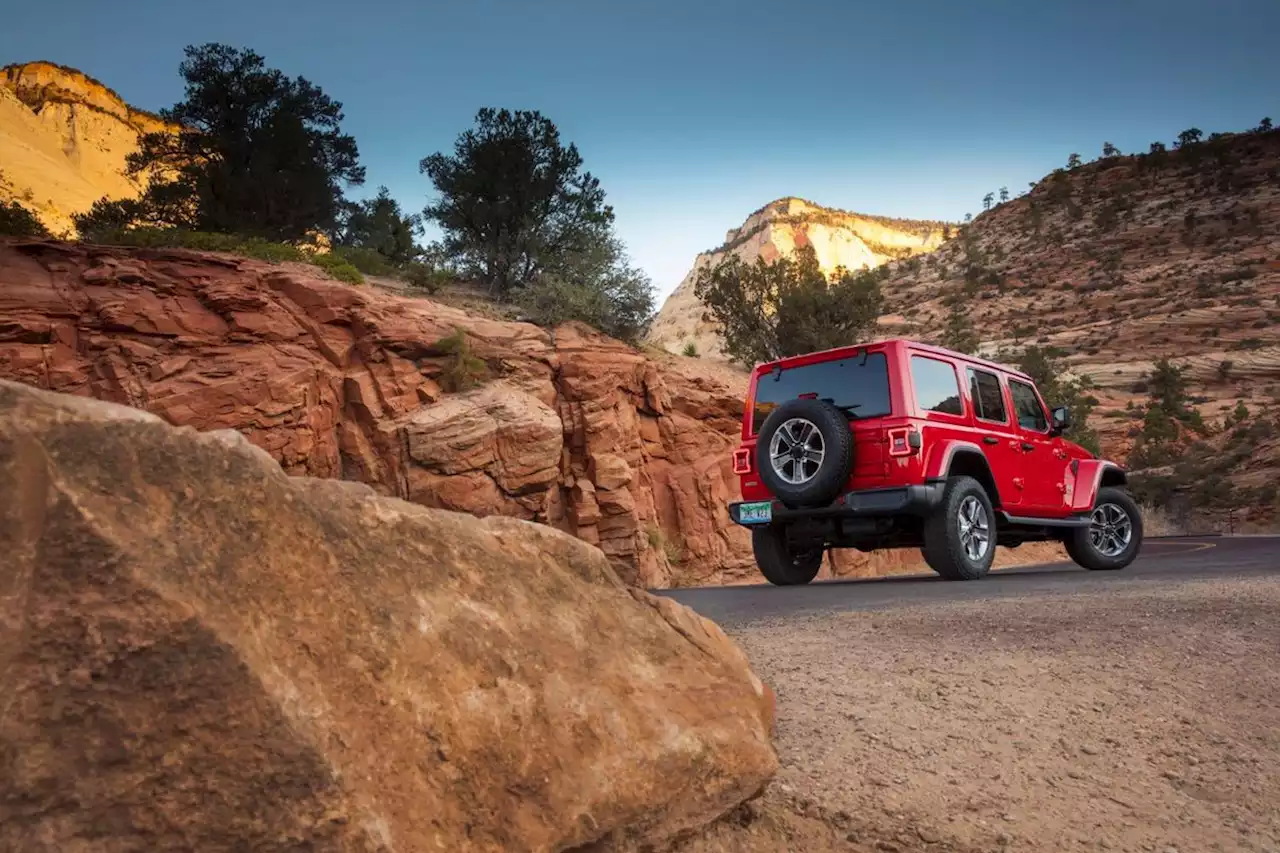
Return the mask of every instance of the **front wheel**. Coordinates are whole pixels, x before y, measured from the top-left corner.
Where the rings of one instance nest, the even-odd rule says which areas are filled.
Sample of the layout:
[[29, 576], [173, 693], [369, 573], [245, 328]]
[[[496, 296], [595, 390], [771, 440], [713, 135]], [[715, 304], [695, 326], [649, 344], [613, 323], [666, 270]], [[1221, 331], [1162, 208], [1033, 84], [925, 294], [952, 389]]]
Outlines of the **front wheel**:
[[783, 528], [770, 526], [753, 529], [752, 533], [753, 551], [757, 565], [766, 579], [772, 584], [781, 586], [806, 584], [813, 580], [821, 566], [823, 551], [819, 548], [799, 552], [788, 546]]
[[1140, 509], [1127, 492], [1114, 486], [1100, 489], [1091, 515], [1089, 527], [1075, 529], [1064, 540], [1065, 549], [1074, 562], [1088, 570], [1120, 570], [1132, 563], [1140, 551], [1143, 537], [1143, 528]]

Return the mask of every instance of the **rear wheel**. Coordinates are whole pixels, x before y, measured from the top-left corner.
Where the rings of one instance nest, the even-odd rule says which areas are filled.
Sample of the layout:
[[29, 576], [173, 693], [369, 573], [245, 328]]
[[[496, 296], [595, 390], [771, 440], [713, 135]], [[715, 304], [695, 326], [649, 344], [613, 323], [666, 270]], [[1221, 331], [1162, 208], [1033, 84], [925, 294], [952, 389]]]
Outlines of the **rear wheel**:
[[941, 503], [925, 521], [922, 554], [926, 562], [938, 575], [949, 580], [974, 580], [983, 577], [989, 570], [994, 559], [996, 543], [995, 517], [989, 496], [978, 481], [968, 476], [954, 476], [948, 479]]
[[1114, 487], [1100, 488], [1091, 516], [1089, 528], [1076, 528], [1064, 540], [1065, 549], [1074, 562], [1088, 570], [1119, 570], [1133, 562], [1141, 548], [1143, 529], [1140, 511], [1136, 503], [1124, 490]]
[[772, 584], [781, 586], [806, 584], [813, 580], [820, 568], [823, 555], [821, 548], [800, 551], [788, 546], [783, 528], [774, 526], [755, 528], [752, 532], [753, 551], [757, 565], [766, 579]]

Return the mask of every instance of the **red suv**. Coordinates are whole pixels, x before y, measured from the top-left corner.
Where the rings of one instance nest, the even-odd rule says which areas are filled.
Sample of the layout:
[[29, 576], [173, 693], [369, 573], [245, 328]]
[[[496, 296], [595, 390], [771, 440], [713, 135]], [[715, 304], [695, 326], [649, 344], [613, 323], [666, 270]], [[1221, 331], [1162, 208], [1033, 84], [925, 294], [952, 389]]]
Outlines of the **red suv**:
[[1136, 559], [1143, 537], [1139, 508], [1126, 491], [1126, 471], [1061, 437], [1071, 420], [1065, 407], [1048, 411], [1029, 376], [1005, 366], [920, 343], [894, 340], [819, 352], [759, 365], [753, 371], [742, 427], [742, 443], [732, 456], [744, 500], [730, 505], [732, 520], [752, 530], [755, 559], [764, 576], [775, 585], [805, 584], [816, 576], [826, 549], [920, 547], [927, 563], [944, 579], [978, 579], [990, 570], [996, 545], [1016, 546], [1029, 541], [1061, 540], [1073, 560], [1089, 570], [1121, 569]]

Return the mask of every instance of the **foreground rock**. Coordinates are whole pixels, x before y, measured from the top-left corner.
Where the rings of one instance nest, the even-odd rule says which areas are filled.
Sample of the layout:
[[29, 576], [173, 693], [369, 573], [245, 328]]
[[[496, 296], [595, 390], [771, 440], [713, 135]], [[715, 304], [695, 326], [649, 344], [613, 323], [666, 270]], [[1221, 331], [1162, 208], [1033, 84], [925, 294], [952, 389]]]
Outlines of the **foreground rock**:
[[598, 550], [547, 527], [506, 518], [480, 520], [376, 495], [359, 484], [285, 476], [269, 456], [234, 432], [199, 433], [173, 428], [144, 412], [0, 383], [0, 698], [0, 850], [561, 850], [602, 840], [601, 849], [661, 840], [712, 820], [759, 790], [774, 770], [771, 702], [742, 655], [718, 628], [679, 605], [624, 586]]

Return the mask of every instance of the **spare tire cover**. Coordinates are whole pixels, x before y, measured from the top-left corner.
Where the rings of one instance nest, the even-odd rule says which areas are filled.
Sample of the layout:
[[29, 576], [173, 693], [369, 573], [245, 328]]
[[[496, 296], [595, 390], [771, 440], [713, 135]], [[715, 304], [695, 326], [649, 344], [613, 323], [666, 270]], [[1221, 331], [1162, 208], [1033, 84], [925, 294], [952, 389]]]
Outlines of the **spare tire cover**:
[[848, 419], [842, 411], [829, 403], [810, 399], [795, 399], [782, 404], [767, 417], [758, 433], [756, 446], [757, 466], [761, 480], [773, 495], [790, 508], [806, 508], [827, 506], [839, 495], [847, 482], [853, 467], [853, 438]]

